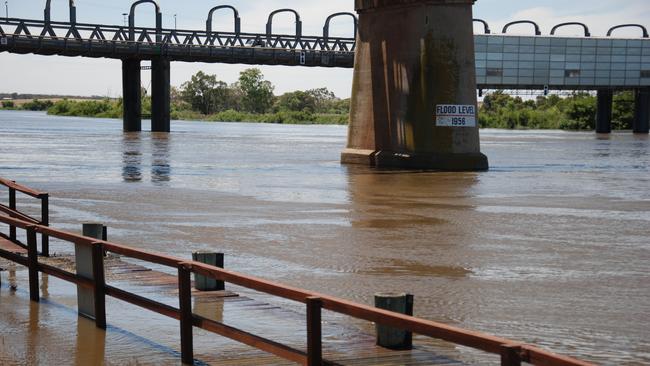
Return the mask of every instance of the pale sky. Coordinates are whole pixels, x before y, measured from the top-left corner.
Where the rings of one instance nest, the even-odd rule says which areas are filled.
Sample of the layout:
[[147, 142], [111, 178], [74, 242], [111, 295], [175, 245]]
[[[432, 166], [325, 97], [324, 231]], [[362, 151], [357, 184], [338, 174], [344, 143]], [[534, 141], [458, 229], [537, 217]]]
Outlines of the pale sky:
[[[117, 60], [7, 54], [0, 53], [0, 92], [38, 93], [47, 94], [121, 96], [121, 62]], [[478, 0], [474, 8], [474, 16], [488, 21], [494, 34], [499, 32], [504, 24], [513, 20], [529, 19], [538, 22], [544, 34], [548, 34], [553, 25], [569, 21], [578, 21], [588, 24], [594, 36], [603, 36], [612, 25], [627, 23], [638, 23], [650, 28], [650, 0]], [[353, 11], [354, 0], [231, 0], [226, 2], [210, 0], [158, 0], [164, 14], [164, 26], [172, 29], [174, 25], [174, 14], [177, 14], [178, 29], [204, 29], [208, 10], [213, 6], [227, 4], [237, 7], [240, 12], [243, 32], [264, 33], [267, 15], [273, 10], [281, 8], [294, 8], [302, 15], [304, 35], [321, 35], [324, 21], [328, 14], [344, 11]], [[276, 87], [276, 94], [296, 90], [327, 87], [341, 97], [349, 97], [353, 70], [272, 66], [259, 66], [267, 77]], [[88, 23], [123, 24], [123, 13], [128, 12], [132, 0], [76, 0], [78, 22]], [[174, 62], [172, 66], [172, 84], [178, 86], [200, 70], [212, 74], [229, 83], [236, 81], [240, 71], [251, 66], [243, 65], [208, 64]], [[45, 0], [8, 0], [9, 16], [42, 20]], [[52, 0], [52, 20], [68, 21], [68, 0]], [[292, 33], [294, 24], [289, 15], [278, 15], [274, 23], [274, 31]], [[144, 6], [138, 12], [137, 24], [141, 26], [153, 26], [153, 18], [149, 9]], [[232, 18], [224, 12], [222, 16], [215, 16], [215, 29], [230, 30], [232, 25]], [[351, 23], [343, 18], [333, 28], [336, 35], [346, 36], [352, 32]], [[533, 31], [523, 25], [512, 28], [510, 33], [528, 34]], [[567, 27], [559, 33], [567, 36], [580, 34], [578, 28]], [[639, 30], [622, 30], [616, 35], [640, 37]], [[149, 72], [143, 72], [143, 86], [149, 86]], [[0, 16], [5, 16], [4, 0], [0, 0]]]

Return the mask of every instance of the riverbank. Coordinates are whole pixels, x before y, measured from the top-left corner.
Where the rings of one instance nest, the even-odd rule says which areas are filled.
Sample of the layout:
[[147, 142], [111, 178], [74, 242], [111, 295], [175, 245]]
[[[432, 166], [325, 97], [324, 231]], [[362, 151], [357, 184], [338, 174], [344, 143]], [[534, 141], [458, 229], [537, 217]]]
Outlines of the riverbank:
[[[331, 113], [312, 113], [305, 111], [290, 111], [284, 110], [266, 113], [252, 113], [233, 110], [227, 110], [210, 114], [205, 114], [192, 110], [173, 108], [171, 112], [171, 119], [176, 120], [214, 122], [245, 122], [287, 124], [321, 124], [344, 125], [348, 123], [348, 115]], [[104, 100], [100, 101], [81, 101], [63, 100], [55, 103], [47, 109], [48, 115], [74, 117], [107, 118], [122, 119], [122, 105], [121, 101]], [[143, 116], [151, 115], [151, 105], [148, 99], [143, 104]]]
[[[322, 113], [315, 113], [291, 111], [282, 111], [258, 114], [229, 110], [207, 115], [191, 110], [171, 110], [171, 116], [172, 120], [211, 122], [240, 122], [286, 124], [318, 125], [348, 125], [348, 114]], [[27, 111], [46, 111], [48, 115], [70, 117], [103, 118], [122, 119], [121, 103], [117, 101], [109, 101], [61, 100], [56, 102], [38, 101], [26, 104], [29, 108], [14, 107], [8, 108], [0, 108], [0, 110]], [[151, 114], [150, 109], [143, 111], [143, 118], [147, 118]]]
[[[486, 95], [479, 109], [479, 124], [481, 128], [488, 128], [518, 130], [547, 130], [594, 131], [596, 122], [596, 96], [582, 92], [563, 98], [556, 95], [540, 96], [535, 99], [524, 100], [501, 92]], [[349, 106], [334, 108], [306, 108], [300, 101], [307, 98], [305, 93], [296, 92], [290, 95], [281, 97], [274, 107], [260, 113], [231, 108], [211, 113], [204, 113], [183, 102], [172, 103], [171, 116], [173, 120], [216, 122], [242, 122], [309, 125], [313, 124], [346, 125], [349, 119]], [[46, 110], [49, 115], [59, 116], [121, 119], [122, 115], [122, 101], [113, 99], [95, 100], [76, 100], [65, 99], [52, 102], [35, 100], [20, 107], [13, 107], [5, 109]], [[631, 92], [616, 93], [613, 102], [612, 125], [613, 130], [630, 130], [633, 123], [634, 97]], [[142, 100], [142, 113], [145, 118], [151, 115], [151, 99], [145, 96]]]

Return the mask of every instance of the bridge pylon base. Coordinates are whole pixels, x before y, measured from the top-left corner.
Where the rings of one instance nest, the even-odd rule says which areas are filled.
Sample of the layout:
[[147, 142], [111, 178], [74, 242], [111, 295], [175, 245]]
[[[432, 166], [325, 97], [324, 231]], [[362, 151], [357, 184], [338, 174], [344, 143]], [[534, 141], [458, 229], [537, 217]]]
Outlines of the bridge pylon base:
[[356, 0], [356, 9], [359, 14], [359, 21], [347, 149], [341, 153], [341, 162], [345, 164], [362, 164], [383, 168], [396, 168], [453, 171], [483, 171], [488, 169], [488, 159], [480, 150], [477, 108], [475, 58], [472, 13], [473, 0], [402, 0], [398, 1], [380, 0]]
[[425, 170], [452, 171], [462, 172], [467, 171], [485, 171], [489, 169], [488, 159], [484, 154], [480, 153], [442, 154], [412, 153], [402, 153], [387, 151], [379, 151], [352, 149], [345, 149], [341, 155], [341, 162], [344, 164], [358, 164], [371, 166], [377, 168], [393, 169], [396, 168], [404, 169]]

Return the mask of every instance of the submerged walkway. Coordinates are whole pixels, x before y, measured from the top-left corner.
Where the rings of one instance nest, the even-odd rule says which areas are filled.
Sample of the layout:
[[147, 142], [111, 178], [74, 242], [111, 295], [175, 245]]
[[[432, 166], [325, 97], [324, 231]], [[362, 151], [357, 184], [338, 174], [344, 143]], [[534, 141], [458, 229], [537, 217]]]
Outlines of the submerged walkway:
[[[229, 291], [202, 292], [192, 289], [194, 312], [207, 318], [226, 322], [256, 334], [263, 334], [268, 338], [299, 349], [305, 347], [305, 314], [261, 301]], [[338, 321], [334, 323], [326, 320], [323, 325], [323, 355], [330, 365], [461, 365], [461, 363], [432, 350], [430, 346], [417, 346], [411, 351], [395, 351], [376, 346], [374, 335], [368, 334], [352, 325]], [[140, 264], [124, 260], [118, 255], [110, 255], [105, 261], [106, 279], [107, 283], [174, 306], [178, 300], [178, 282], [177, 276], [146, 267]], [[259, 350], [244, 345], [236, 344], [224, 347], [217, 340], [221, 336], [207, 333], [204, 338], [215, 341], [214, 351], [196, 350], [195, 357], [197, 364], [220, 365], [290, 365], [296, 364]], [[75, 271], [74, 256], [55, 256], [48, 258], [40, 258], [41, 262], [71, 272]], [[0, 239], [0, 246], [8, 250], [12, 248], [20, 254], [23, 249]], [[6, 267], [9, 262], [0, 259], [1, 267]], [[156, 342], [155, 332], [150, 341]], [[51, 334], [56, 334], [56, 329], [50, 329]], [[27, 283], [17, 285], [27, 287]], [[49, 306], [46, 302], [39, 306]], [[21, 266], [17, 270], [25, 270]]]

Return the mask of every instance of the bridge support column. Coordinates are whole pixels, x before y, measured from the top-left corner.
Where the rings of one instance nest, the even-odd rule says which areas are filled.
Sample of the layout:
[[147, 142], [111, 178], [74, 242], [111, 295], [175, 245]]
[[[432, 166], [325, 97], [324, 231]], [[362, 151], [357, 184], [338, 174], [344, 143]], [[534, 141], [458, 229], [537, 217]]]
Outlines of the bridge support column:
[[635, 116], [633, 128], [634, 133], [639, 133], [648, 134], [650, 131], [650, 88], [643, 88], [635, 90]]
[[472, 10], [473, 0], [356, 0], [355, 5], [360, 17], [352, 95], [348, 144], [341, 157], [342, 163], [353, 163], [387, 167], [459, 171], [488, 170], [488, 159], [480, 151], [477, 109]]
[[170, 132], [170, 82], [170, 63], [169, 59], [160, 57], [152, 60], [152, 132]]
[[602, 89], [597, 91], [597, 107], [596, 130], [597, 133], [611, 133], [612, 105], [613, 107], [613, 91], [610, 89]]
[[124, 132], [138, 132], [142, 130], [141, 115], [141, 61], [136, 59], [122, 59], [123, 87], [123, 128]]

